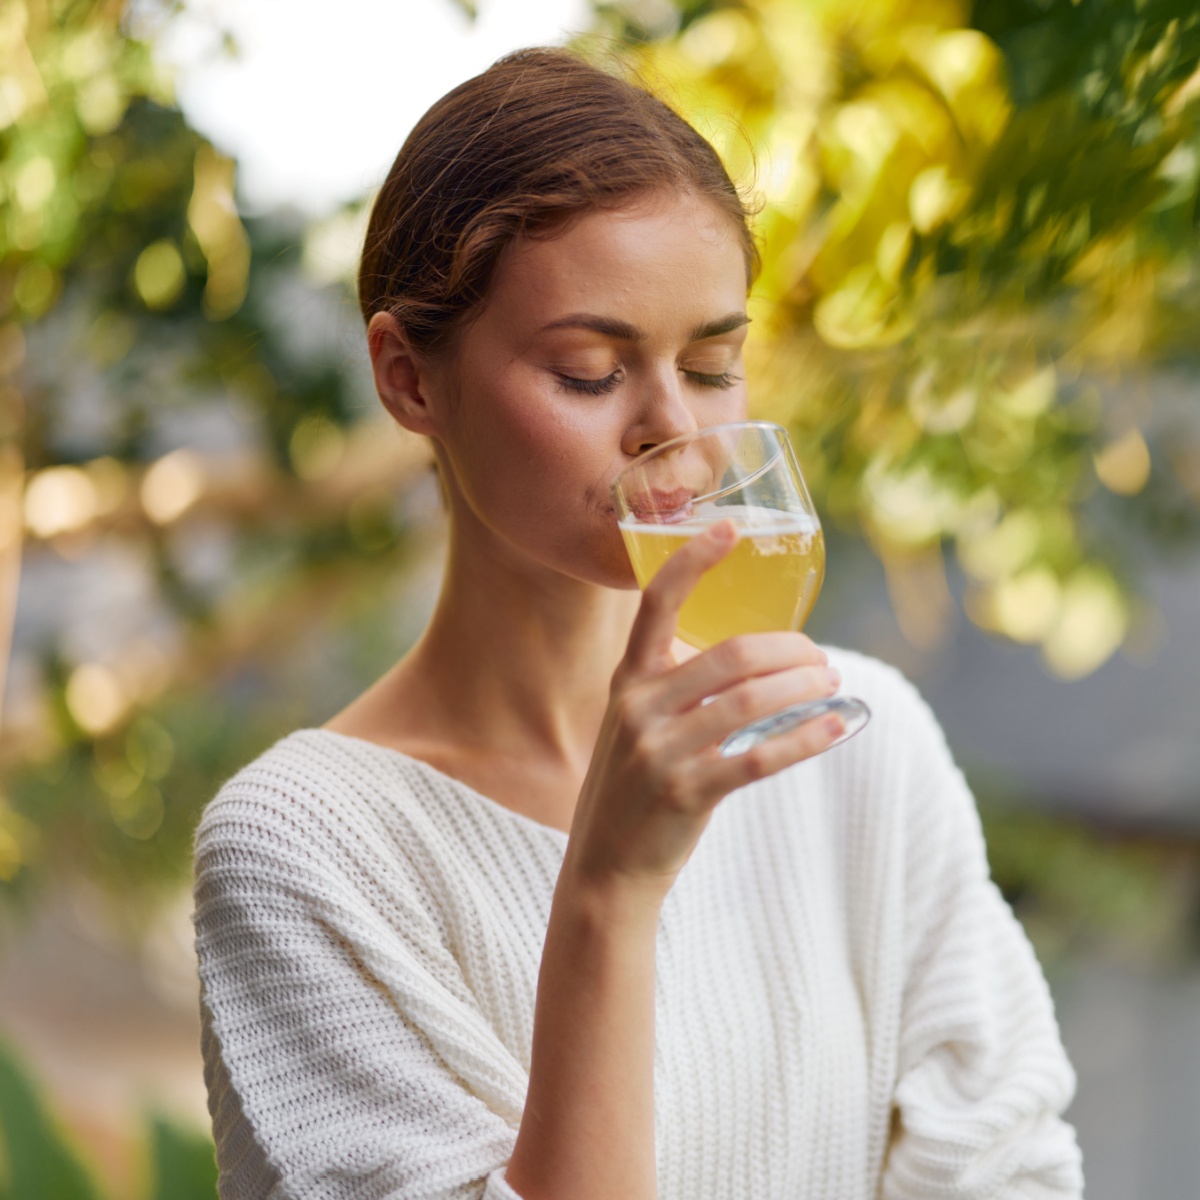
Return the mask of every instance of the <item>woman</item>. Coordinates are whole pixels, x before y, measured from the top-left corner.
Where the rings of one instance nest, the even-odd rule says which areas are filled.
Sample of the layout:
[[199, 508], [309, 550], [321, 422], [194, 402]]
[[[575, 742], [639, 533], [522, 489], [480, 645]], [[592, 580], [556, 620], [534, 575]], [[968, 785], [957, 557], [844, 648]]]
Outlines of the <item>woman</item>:
[[[729, 551], [734, 535], [723, 525], [686, 546], [639, 597], [615, 524], [608, 487], [625, 463], [666, 438], [746, 414], [741, 354], [755, 253], [741, 201], [710, 146], [656, 99], [561, 52], [531, 51], [506, 58], [436, 103], [403, 146], [373, 210], [359, 277], [377, 392], [396, 421], [433, 441], [452, 527], [444, 586], [428, 631], [406, 658], [322, 729], [294, 733], [229, 782], [207, 811], [198, 833], [196, 897], [206, 1072], [225, 1197], [654, 1198], [1078, 1197], [1081, 1185], [1073, 1132], [1059, 1119], [1074, 1087], [1040, 971], [1020, 930], [989, 881], [975, 808], [927, 707], [884, 665], [786, 633], [746, 635], [694, 656], [673, 639], [676, 612], [699, 576]], [[841, 726], [814, 722], [730, 760], [715, 747], [748, 719], [838, 690], [840, 678], [876, 712], [865, 733], [825, 755]]]

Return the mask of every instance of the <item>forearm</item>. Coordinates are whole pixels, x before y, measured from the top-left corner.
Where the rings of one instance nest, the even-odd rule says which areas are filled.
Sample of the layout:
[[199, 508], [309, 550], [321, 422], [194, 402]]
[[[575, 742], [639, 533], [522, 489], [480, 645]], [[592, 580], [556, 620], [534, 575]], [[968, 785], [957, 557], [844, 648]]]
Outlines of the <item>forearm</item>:
[[702, 574], [727, 554], [736, 540], [732, 522], [719, 522], [676, 552], [646, 587], [625, 655], [613, 677], [611, 696], [573, 816], [570, 841], [553, 903], [544, 947], [535, 1012], [529, 1085], [521, 1125], [505, 1177], [525, 1200], [657, 1200], [654, 1134], [655, 950], [660, 906], [723, 796], [801, 760], [827, 747], [833, 734], [809, 730], [810, 722], [744, 755], [726, 758], [714, 752], [722, 740], [748, 720], [837, 690], [824, 655], [803, 634], [759, 634], [715, 647], [677, 666], [673, 652], [677, 613]]
[[653, 1094], [655, 943], [659, 905], [654, 898], [633, 895], [614, 887], [602, 890], [578, 885], [567, 866], [556, 890], [542, 959], [535, 1014], [529, 1091], [517, 1141], [507, 1172], [508, 1183], [526, 1200], [612, 1200], [653, 1200], [656, 1195]]

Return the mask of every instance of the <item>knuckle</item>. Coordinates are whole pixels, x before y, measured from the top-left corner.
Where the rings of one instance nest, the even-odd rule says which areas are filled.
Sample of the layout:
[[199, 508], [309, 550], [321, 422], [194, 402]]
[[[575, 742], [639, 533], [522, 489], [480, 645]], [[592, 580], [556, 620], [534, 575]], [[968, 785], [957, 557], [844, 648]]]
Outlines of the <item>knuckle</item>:
[[627, 758], [629, 764], [635, 773], [648, 777], [653, 782], [657, 774], [655, 756], [652, 749], [644, 739], [637, 738], [629, 748]]
[[740, 757], [743, 770], [747, 781], [755, 781], [764, 777], [773, 772], [771, 748], [765, 743], [761, 743], [746, 750]]
[[729, 699], [733, 717], [739, 725], [745, 724], [758, 715], [758, 704], [756, 688], [748, 687], [742, 687], [731, 692]]
[[644, 704], [638, 687], [627, 684], [616, 692], [611, 703], [614, 715], [620, 727], [627, 730], [639, 730], [643, 724], [644, 716]]
[[659, 784], [658, 791], [659, 800], [662, 807], [669, 812], [679, 814], [689, 814], [695, 805], [692, 790], [677, 771], [668, 771], [663, 776]]
[[642, 612], [651, 618], [657, 617], [670, 608], [665, 589], [670, 579], [663, 581], [661, 572], [643, 592], [640, 607]]
[[626, 658], [620, 662], [613, 674], [610, 684], [610, 700], [615, 704], [635, 679], [635, 670]]
[[807, 721], [800, 726], [797, 735], [798, 747], [801, 759], [811, 757], [827, 748], [835, 738], [835, 732], [826, 717]]
[[722, 643], [716, 648], [720, 665], [729, 671], [735, 673], [743, 673], [753, 667], [753, 657], [752, 642], [744, 636], [737, 636]]

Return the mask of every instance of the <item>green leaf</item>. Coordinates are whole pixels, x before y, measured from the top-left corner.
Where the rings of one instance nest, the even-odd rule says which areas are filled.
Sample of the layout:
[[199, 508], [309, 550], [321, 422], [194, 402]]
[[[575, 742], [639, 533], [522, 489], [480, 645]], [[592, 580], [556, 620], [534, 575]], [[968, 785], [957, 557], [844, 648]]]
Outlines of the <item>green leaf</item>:
[[217, 1171], [212, 1142], [207, 1137], [183, 1131], [163, 1120], [154, 1120], [151, 1133], [154, 1180], [153, 1200], [215, 1200], [216, 1194]]
[[0, 1043], [0, 1137], [3, 1147], [4, 1180], [0, 1187], [0, 1200], [97, 1200], [98, 1195], [81, 1164], [57, 1131], [29, 1079], [5, 1047]]

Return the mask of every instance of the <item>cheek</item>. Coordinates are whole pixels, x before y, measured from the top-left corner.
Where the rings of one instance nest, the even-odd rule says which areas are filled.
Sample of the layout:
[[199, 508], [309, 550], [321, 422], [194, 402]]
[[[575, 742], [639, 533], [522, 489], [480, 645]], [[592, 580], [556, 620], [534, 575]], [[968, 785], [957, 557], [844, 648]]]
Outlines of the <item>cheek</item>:
[[511, 383], [495, 387], [489, 394], [477, 393], [463, 403], [477, 402], [475, 413], [465, 415], [453, 437], [459, 450], [454, 465], [465, 489], [476, 501], [494, 514], [511, 514], [520, 508], [527, 519], [535, 519], [529, 509], [531, 504], [544, 511], [546, 505], [562, 504], [564, 487], [584, 481], [588, 446], [595, 447], [599, 441], [569, 405], [529, 384]]
[[726, 390], [722, 395], [722, 400], [718, 403], [723, 414], [719, 422], [712, 423], [728, 423], [747, 419], [748, 411], [748, 400], [745, 382], [739, 382], [736, 386]]
[[603, 453], [604, 448], [613, 438], [613, 427], [619, 418], [608, 397], [575, 396], [566, 393], [538, 373], [496, 392], [493, 417], [497, 439], [523, 448], [527, 461], [538, 464], [543, 470], [572, 473], [577, 481], [582, 481], [582, 472]]
[[748, 416], [748, 402], [745, 382], [740, 381], [728, 389], [708, 389], [699, 393], [692, 405], [692, 413], [698, 427], [703, 428], [746, 420]]

